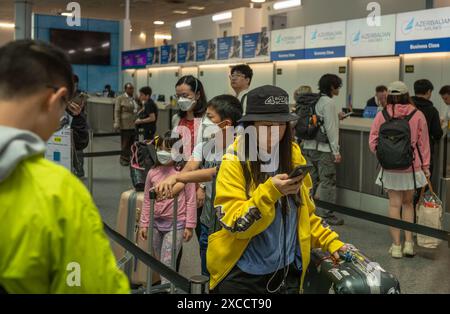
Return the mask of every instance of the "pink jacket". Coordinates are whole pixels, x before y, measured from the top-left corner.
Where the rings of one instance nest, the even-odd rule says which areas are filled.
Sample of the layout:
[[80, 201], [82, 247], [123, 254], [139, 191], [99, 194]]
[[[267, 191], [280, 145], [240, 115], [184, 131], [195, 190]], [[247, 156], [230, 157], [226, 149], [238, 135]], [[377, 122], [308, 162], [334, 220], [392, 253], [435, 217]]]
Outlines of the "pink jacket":
[[[163, 166], [158, 166], [157, 168], [151, 169], [147, 175], [144, 194], [144, 201], [140, 221], [140, 227], [148, 227], [150, 218], [150, 200], [149, 191], [160, 182], [169, 176], [178, 173], [173, 167]], [[194, 184], [186, 184], [185, 189], [178, 196], [178, 217], [177, 215], [178, 222], [182, 221], [186, 223], [186, 228], [195, 228], [197, 221], [196, 192]], [[155, 211], [154, 218], [173, 219], [173, 209], [174, 199], [169, 199], [167, 200], [159, 201], [155, 203]]]
[[[411, 133], [411, 139], [415, 154], [414, 167], [415, 171], [425, 170], [429, 170], [430, 162], [430, 148], [428, 130], [426, 119], [422, 112], [418, 110], [414, 115], [409, 122]], [[378, 144], [379, 132], [381, 125], [386, 121], [382, 113], [383, 112], [378, 112], [373, 123], [371, 128], [369, 142], [370, 150], [374, 153], [376, 153], [376, 148]], [[417, 109], [413, 106], [409, 105], [395, 105], [395, 117], [405, 117]], [[392, 110], [393, 106], [388, 104], [387, 108], [389, 115], [392, 116], [393, 112]], [[411, 168], [404, 170], [397, 170], [394, 172], [412, 172]], [[422, 164], [416, 144], [418, 145], [424, 163]]]

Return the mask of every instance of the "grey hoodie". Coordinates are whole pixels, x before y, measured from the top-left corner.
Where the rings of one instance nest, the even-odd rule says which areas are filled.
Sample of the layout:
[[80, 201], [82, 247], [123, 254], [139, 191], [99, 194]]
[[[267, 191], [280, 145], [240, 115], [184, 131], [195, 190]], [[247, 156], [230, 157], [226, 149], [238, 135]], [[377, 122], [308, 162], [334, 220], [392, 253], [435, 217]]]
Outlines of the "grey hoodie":
[[46, 149], [46, 145], [40, 137], [31, 132], [19, 129], [1, 126], [0, 127], [0, 183], [6, 180], [15, 169], [20, 162], [30, 157], [44, 153]]

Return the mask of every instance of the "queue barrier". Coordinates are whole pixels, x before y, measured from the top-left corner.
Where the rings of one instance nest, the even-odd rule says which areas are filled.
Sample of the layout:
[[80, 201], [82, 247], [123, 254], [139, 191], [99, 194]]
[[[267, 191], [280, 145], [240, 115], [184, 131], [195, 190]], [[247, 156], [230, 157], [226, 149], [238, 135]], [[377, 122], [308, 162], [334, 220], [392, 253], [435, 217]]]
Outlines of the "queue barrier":
[[184, 277], [171, 268], [163, 264], [157, 259], [146, 252], [129, 240], [117, 232], [105, 223], [104, 224], [104, 229], [109, 238], [121, 246], [133, 256], [148, 266], [150, 270], [154, 270], [167, 279], [172, 285], [188, 294], [205, 294], [209, 293], [209, 279], [204, 276], [194, 276], [189, 279]]
[[450, 232], [445, 230], [436, 229], [429, 227], [392, 218], [385, 216], [372, 213], [365, 211], [359, 210], [338, 205], [318, 200], [315, 200], [315, 205], [319, 207], [328, 210], [340, 213], [349, 216], [396, 228], [443, 240], [443, 241], [447, 241], [449, 249], [450, 247]]

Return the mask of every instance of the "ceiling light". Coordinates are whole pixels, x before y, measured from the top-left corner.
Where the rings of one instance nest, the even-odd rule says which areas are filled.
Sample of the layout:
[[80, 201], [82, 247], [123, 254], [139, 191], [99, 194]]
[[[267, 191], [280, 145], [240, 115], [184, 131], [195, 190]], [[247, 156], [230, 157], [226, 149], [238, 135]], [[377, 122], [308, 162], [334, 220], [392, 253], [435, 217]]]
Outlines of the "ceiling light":
[[68, 52], [69, 54], [73, 54], [77, 51], [75, 50], [71, 49], [73, 50], [69, 50]]
[[192, 10], [196, 10], [201, 11], [205, 9], [205, 7], [203, 6], [190, 6], [189, 9]]
[[139, 36], [142, 40], [145, 40], [146, 38], [146, 33], [145, 32], [141, 32]]
[[163, 21], [154, 21], [154, 23], [153, 21], [154, 25], [163, 25], [166, 23]]
[[219, 21], [230, 19], [232, 18], [232, 12], [230, 11], [222, 13], [214, 15], [213, 15], [212, 19], [214, 22]]
[[252, 2], [257, 3], [263, 3], [267, 0], [251, 0]]
[[293, 7], [297, 6], [301, 6], [301, 0], [287, 0], [289, 1], [284, 1], [276, 2], [273, 6], [273, 7], [275, 10], [279, 10]]
[[190, 20], [185, 20], [177, 22], [175, 26], [177, 27], [175, 28], [183, 28], [190, 27], [191, 25], [191, 20], [189, 19]]
[[180, 10], [174, 10], [173, 13], [178, 14], [183, 14], [183, 15], [188, 13], [188, 11]]
[[13, 23], [8, 23], [0, 22], [0, 28], [15, 28], [15, 24]]
[[110, 46], [110, 43], [108, 42], [101, 45], [103, 46], [101, 47], [105, 48]]
[[160, 39], [165, 40], [163, 39], [170, 40], [172, 39], [172, 36], [171, 35], [159, 34], [155, 34], [154, 37], [154, 39]]
[[84, 51], [87, 52], [92, 52], [93, 49], [89, 47], [87, 48], [85, 48]]

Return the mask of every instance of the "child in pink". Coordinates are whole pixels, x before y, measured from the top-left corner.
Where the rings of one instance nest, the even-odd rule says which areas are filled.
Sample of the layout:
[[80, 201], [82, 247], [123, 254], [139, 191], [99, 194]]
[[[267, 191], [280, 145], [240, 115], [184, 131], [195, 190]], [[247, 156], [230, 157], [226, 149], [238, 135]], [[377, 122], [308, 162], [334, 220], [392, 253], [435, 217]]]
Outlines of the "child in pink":
[[[155, 202], [154, 221], [150, 226], [150, 200], [149, 191], [166, 178], [179, 172], [175, 165], [171, 155], [171, 148], [180, 139], [171, 137], [171, 133], [169, 130], [164, 137], [159, 139], [157, 143], [157, 153], [158, 161], [157, 166], [149, 171], [146, 179], [144, 201], [139, 227], [139, 234], [142, 239], [146, 240], [149, 226], [154, 227], [153, 240], [153, 246], [155, 255], [161, 262], [170, 267], [171, 265], [172, 249], [175, 244], [177, 257], [181, 248], [183, 239], [187, 242], [191, 240], [197, 222], [196, 195], [195, 184], [187, 184], [184, 189], [178, 195], [177, 236], [176, 244], [172, 243], [173, 233], [173, 213], [174, 199], [159, 200]], [[161, 283], [164, 284], [168, 282], [166, 278], [161, 278]]]

